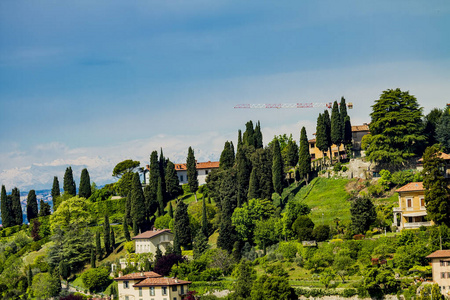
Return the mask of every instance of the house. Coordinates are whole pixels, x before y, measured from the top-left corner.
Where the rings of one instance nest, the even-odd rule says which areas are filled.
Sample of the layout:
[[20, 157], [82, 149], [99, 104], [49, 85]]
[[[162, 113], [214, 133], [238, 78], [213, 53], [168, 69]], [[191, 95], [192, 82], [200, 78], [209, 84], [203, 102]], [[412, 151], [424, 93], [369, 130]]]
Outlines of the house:
[[[209, 173], [213, 170], [219, 168], [219, 162], [213, 162], [210, 161], [206, 162], [196, 162], [197, 178], [200, 186], [206, 183], [206, 178]], [[175, 170], [176, 170], [180, 185], [188, 183], [187, 168], [186, 163], [180, 164], [175, 164]], [[144, 176], [144, 185], [148, 184], [150, 180], [149, 169], [149, 165], [147, 165], [145, 169]]]
[[142, 272], [138, 273], [134, 273], [123, 275], [119, 273], [119, 277], [113, 279], [118, 282], [118, 294], [120, 300], [181, 300], [188, 291], [189, 285], [192, 282], [177, 279], [164, 277], [154, 272]]
[[[450, 155], [445, 153], [440, 153], [440, 159], [441, 157], [444, 161], [444, 171], [443, 169], [444, 176], [445, 178], [450, 179]], [[423, 158], [422, 158], [418, 160], [417, 165], [417, 169], [418, 171], [422, 171], [423, 169]]]
[[422, 182], [411, 182], [397, 189], [396, 191], [399, 195], [399, 207], [393, 207], [394, 215], [394, 225], [398, 227], [400, 230], [405, 229], [418, 228], [421, 226], [429, 226], [434, 225], [434, 222], [426, 220], [427, 213], [425, 205], [425, 191]]
[[438, 284], [440, 288], [442, 294], [449, 296], [450, 294], [450, 250], [437, 250], [426, 257], [431, 259], [432, 272], [433, 282]]
[[[219, 162], [213, 162], [210, 161], [206, 162], [196, 162], [197, 178], [200, 186], [206, 183], [206, 178], [211, 171], [219, 168]], [[175, 170], [176, 170], [180, 185], [188, 183], [187, 168], [186, 164], [182, 164], [175, 164]]]
[[369, 133], [369, 126], [367, 123], [363, 123], [363, 125], [361, 125], [351, 126], [352, 136], [352, 148], [353, 156], [355, 157], [359, 157], [364, 156], [364, 151], [362, 151], [361, 145], [363, 136], [364, 136]]
[[[310, 139], [312, 140], [308, 140], [309, 146], [309, 153], [310, 151], [311, 160], [314, 160], [323, 158], [324, 156], [329, 158], [330, 156], [330, 151], [328, 150], [324, 152], [321, 151], [316, 145], [316, 139]], [[340, 145], [339, 149], [339, 153], [338, 151], [338, 147], [334, 144], [331, 146], [331, 150], [333, 154], [333, 159], [337, 159], [338, 153], [342, 156], [345, 155], [345, 149], [344, 145]]]
[[153, 229], [155, 230], [150, 230], [140, 234], [131, 238], [135, 241], [135, 253], [139, 254], [142, 253], [151, 253], [155, 254], [158, 246], [164, 255], [166, 249], [169, 244], [173, 247], [173, 233], [168, 229], [159, 230]]

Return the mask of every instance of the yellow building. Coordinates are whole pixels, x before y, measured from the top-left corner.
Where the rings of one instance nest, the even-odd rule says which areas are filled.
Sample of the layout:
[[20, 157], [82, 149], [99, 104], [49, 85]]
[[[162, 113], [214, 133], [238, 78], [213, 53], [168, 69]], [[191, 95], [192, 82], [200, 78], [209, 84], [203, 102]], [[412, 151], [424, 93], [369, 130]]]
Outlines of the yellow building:
[[403, 186], [396, 190], [399, 195], [399, 207], [394, 207], [394, 223], [393, 225], [397, 226], [400, 230], [405, 229], [418, 228], [421, 226], [430, 226], [434, 224], [433, 221], [427, 221], [426, 219], [427, 213], [425, 205], [425, 198], [423, 184], [422, 182], [411, 182], [404, 186]]
[[438, 250], [427, 256], [427, 258], [431, 259], [432, 272], [433, 282], [437, 283], [439, 286], [442, 294], [446, 295], [450, 295], [450, 250]]
[[[323, 152], [318, 148], [316, 146], [316, 139], [312, 139], [308, 141], [309, 143], [309, 151], [311, 156], [311, 160], [314, 160], [323, 158], [324, 156], [330, 158], [330, 151], [328, 150], [324, 152]], [[338, 150], [337, 146], [333, 144], [331, 148], [333, 155], [333, 159], [337, 159], [338, 154]], [[339, 150], [339, 154], [340, 154], [342, 158], [345, 154], [345, 150], [344, 145], [340, 145]]]
[[120, 300], [180, 300], [187, 294], [189, 285], [192, 282], [177, 279], [164, 277], [154, 272], [142, 272], [138, 273], [133, 273], [122, 276], [120, 273], [118, 278], [113, 279], [118, 282], [118, 292]]

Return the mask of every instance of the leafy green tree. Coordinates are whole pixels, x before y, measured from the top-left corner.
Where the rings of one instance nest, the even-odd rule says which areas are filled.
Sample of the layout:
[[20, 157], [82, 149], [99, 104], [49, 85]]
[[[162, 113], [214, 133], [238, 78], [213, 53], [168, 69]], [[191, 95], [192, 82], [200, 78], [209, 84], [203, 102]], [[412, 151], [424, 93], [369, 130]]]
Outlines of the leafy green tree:
[[22, 206], [21, 207], [20, 197], [20, 193], [19, 189], [16, 187], [12, 190], [11, 197], [11, 210], [13, 214], [14, 225], [22, 225], [23, 221]]
[[203, 234], [202, 230], [199, 230], [196, 235], [193, 242], [193, 253], [194, 259], [196, 259], [200, 258], [203, 253], [209, 248], [208, 241], [207, 237]]
[[42, 217], [47, 216], [51, 214], [51, 208], [49, 204], [43, 201], [43, 199], [40, 199], [40, 201], [39, 208], [40, 206], [39, 213], [39, 217]]
[[84, 168], [81, 173], [79, 189], [79, 196], [88, 199], [91, 195], [91, 186], [89, 173], [87, 169], [85, 168]]
[[300, 241], [308, 241], [312, 239], [313, 237], [313, 230], [315, 225], [311, 219], [308, 216], [304, 215], [300, 215], [294, 222], [292, 226], [292, 230], [296, 233], [299, 240]]
[[37, 273], [33, 278], [33, 282], [31, 288], [31, 294], [38, 299], [49, 299], [58, 295], [61, 287], [58, 278], [48, 273]]
[[85, 287], [89, 289], [89, 291], [93, 291], [97, 290], [102, 287], [107, 286], [110, 282], [108, 269], [104, 268], [91, 268], [81, 274], [81, 278]]
[[56, 211], [57, 209], [56, 199], [60, 196], [60, 188], [58, 178], [57, 176], [54, 176], [53, 185], [51, 190], [51, 194], [53, 203], [53, 211]]
[[427, 145], [431, 146], [439, 142], [437, 140], [436, 137], [436, 129], [439, 122], [443, 114], [443, 111], [437, 108], [434, 108], [425, 116], [424, 121], [424, 134], [426, 137], [427, 141]]
[[337, 101], [334, 101], [332, 109], [331, 118], [331, 142], [337, 146], [338, 150], [338, 161], [340, 161], [339, 149], [341, 144], [343, 143], [343, 126], [339, 110], [339, 107]]
[[308, 176], [311, 171], [311, 157], [309, 151], [309, 145], [308, 141], [305, 127], [302, 127], [300, 137], [300, 143], [299, 158], [298, 165], [299, 163], [298, 169], [300, 177], [306, 180], [306, 183], [308, 183], [309, 176]]
[[192, 241], [192, 237], [189, 217], [187, 209], [187, 205], [183, 201], [179, 201], [175, 212], [174, 225], [174, 230], [178, 236], [179, 240], [181, 246], [185, 247], [190, 246]]
[[76, 194], [76, 186], [75, 182], [73, 178], [73, 172], [71, 167], [67, 167], [64, 176], [64, 182], [63, 184], [64, 192], [70, 195], [75, 196]]
[[123, 227], [124, 236], [126, 240], [127, 241], [131, 241], [130, 233], [128, 227], [127, 221], [125, 217], [124, 216]]
[[124, 174], [129, 173], [134, 173], [138, 167], [139, 167], [140, 163], [139, 161], [134, 161], [130, 159], [129, 159], [121, 162], [116, 165], [113, 170], [112, 176], [119, 178], [121, 178]]
[[167, 213], [166, 215], [158, 216], [155, 221], [154, 223], [154, 227], [158, 229], [169, 229], [170, 226], [169, 226], [172, 219]]
[[106, 255], [107, 255], [112, 252], [112, 246], [110, 242], [110, 227], [108, 214], [105, 214], [104, 218], [103, 231], [103, 236], [104, 244]]
[[370, 198], [366, 196], [357, 198], [351, 203], [350, 213], [351, 212], [352, 227], [355, 233], [360, 233], [364, 234], [368, 230], [370, 226], [376, 219], [376, 213], [375, 208]]
[[380, 164], [397, 165], [403, 164], [406, 160], [419, 154], [420, 146], [426, 139], [423, 133], [422, 108], [420, 108], [416, 98], [408, 92], [404, 92], [399, 89], [391, 90], [391, 89], [383, 92], [380, 97], [372, 107], [371, 120], [369, 127], [370, 133], [364, 136], [362, 144], [362, 148], [366, 151], [366, 155], [370, 161], [374, 161]]
[[179, 184], [179, 179], [176, 172], [175, 167], [175, 165], [169, 160], [167, 164], [165, 175], [166, 186], [167, 194], [168, 192], [170, 198], [168, 199], [172, 199], [182, 194], [182, 190]]
[[384, 295], [389, 294], [396, 293], [400, 287], [400, 282], [395, 278], [395, 274], [393, 270], [388, 267], [380, 267], [372, 266], [366, 270], [364, 275], [363, 288], [366, 289], [371, 297], [376, 297], [378, 298]]
[[255, 241], [259, 248], [264, 250], [264, 256], [266, 253], [266, 247], [278, 242], [279, 237], [277, 236], [276, 223], [276, 218], [270, 218], [266, 220], [257, 220], [255, 223], [255, 228], [254, 235]]
[[82, 198], [75, 196], [61, 203], [56, 212], [53, 213], [50, 218], [51, 220], [51, 228], [53, 232], [57, 227], [59, 227], [64, 230], [68, 228], [69, 224], [74, 223], [78, 224], [81, 228], [88, 225], [90, 221], [90, 216], [87, 205], [86, 201]]
[[283, 188], [283, 164], [280, 147], [278, 140], [274, 140], [273, 149], [273, 154], [272, 159], [273, 157], [272, 166], [272, 175], [273, 185], [275, 192], [281, 195]]
[[14, 219], [12, 209], [11, 196], [6, 195], [6, 190], [4, 185], [2, 185], [1, 192], [1, 210], [2, 222], [2, 226], [6, 228], [14, 225]]
[[256, 277], [256, 273], [252, 266], [251, 262], [243, 258], [237, 267], [237, 279], [235, 287], [235, 291], [233, 295], [234, 299], [241, 300], [250, 299], [253, 282], [255, 281]]
[[302, 203], [299, 201], [292, 201], [292, 200], [288, 202], [287, 212], [284, 217], [283, 220], [285, 231], [285, 233], [287, 237], [293, 237], [296, 233], [292, 230], [293, 224], [299, 216], [308, 215], [311, 211], [311, 210], [307, 205]]
[[27, 197], [27, 218], [30, 224], [32, 222], [30, 221], [38, 216], [38, 207], [36, 195], [35, 190], [30, 190]]
[[424, 178], [425, 199], [428, 217], [438, 224], [443, 224], [450, 225], [450, 190], [447, 185], [443, 170], [445, 170], [445, 161], [441, 156], [442, 152], [439, 146], [436, 144], [426, 149], [423, 158], [423, 162], [424, 166], [423, 170]]
[[117, 192], [120, 196], [125, 197], [127, 196], [130, 191], [131, 193], [133, 179], [134, 173], [129, 172], [124, 174], [123, 174], [116, 184], [115, 185]]
[[287, 278], [276, 276], [271, 276], [263, 275], [254, 282], [252, 287], [251, 294], [251, 299], [253, 300], [266, 299], [264, 300], [296, 299], [296, 297], [293, 298], [293, 294]]
[[142, 188], [140, 180], [138, 173], [134, 173], [133, 178], [131, 194], [131, 215], [133, 222], [135, 222], [138, 229], [144, 231], [146, 230], [145, 221], [146, 214], [145, 199]]
[[226, 141], [224, 147], [224, 148], [221, 154], [219, 162], [220, 169], [225, 170], [232, 168], [234, 164], [235, 159], [234, 155], [234, 151], [232, 148], [232, 143]]
[[443, 113], [439, 121], [436, 126], [436, 134], [435, 134], [437, 142], [441, 143], [447, 153], [449, 153], [450, 151], [450, 108], [447, 108]]
[[188, 184], [191, 192], [194, 193], [195, 198], [197, 203], [197, 195], [196, 193], [198, 189], [198, 185], [199, 185], [197, 176], [198, 174], [196, 168], [196, 162], [194, 154], [194, 150], [190, 147], [189, 146], [188, 153], [186, 166], [187, 168]]
[[313, 236], [316, 241], [320, 242], [325, 241], [329, 238], [330, 234], [330, 226], [328, 225], [319, 225], [315, 227], [312, 233]]
[[345, 283], [345, 276], [348, 275], [354, 262], [354, 260], [348, 255], [342, 254], [338, 254], [335, 258], [332, 266], [337, 275], [339, 275], [342, 281], [342, 283]]
[[[66, 282], [67, 284], [67, 281], [70, 276], [70, 268], [68, 264], [63, 260], [61, 260], [59, 264], [59, 272], [61, 276]], [[94, 253], [94, 259], [95, 257], [95, 253], [92, 251], [91, 250], [91, 254]], [[93, 266], [95, 269], [95, 259], [94, 260], [94, 266]], [[91, 263], [92, 265], [92, 262]]]

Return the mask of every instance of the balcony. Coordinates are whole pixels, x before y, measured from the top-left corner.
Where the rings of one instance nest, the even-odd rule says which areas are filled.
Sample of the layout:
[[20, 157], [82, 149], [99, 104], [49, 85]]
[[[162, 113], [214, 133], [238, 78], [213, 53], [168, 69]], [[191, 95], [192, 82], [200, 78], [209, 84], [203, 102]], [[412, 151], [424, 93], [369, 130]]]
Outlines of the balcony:
[[430, 226], [432, 225], [431, 222], [414, 222], [410, 223], [404, 223], [404, 228], [418, 228], [422, 226]]
[[394, 207], [393, 210], [393, 212], [402, 212], [402, 209], [399, 207]]

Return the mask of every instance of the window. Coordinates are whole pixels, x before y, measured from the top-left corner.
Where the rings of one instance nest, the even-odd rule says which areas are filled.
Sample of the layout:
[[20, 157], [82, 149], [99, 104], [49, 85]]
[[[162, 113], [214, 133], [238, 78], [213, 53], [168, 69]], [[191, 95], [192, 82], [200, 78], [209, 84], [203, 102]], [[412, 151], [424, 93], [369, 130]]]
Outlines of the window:
[[142, 287], [139, 287], [139, 297], [142, 297]]
[[127, 296], [125, 296], [125, 300], [129, 300], [129, 297]]
[[425, 203], [424, 198], [420, 198], [420, 204], [423, 209], [425, 207]]
[[167, 287], [163, 286], [162, 289], [162, 295], [167, 295]]
[[149, 292], [150, 290], [150, 296], [154, 296], [155, 294], [155, 288], [154, 287], [150, 287]]
[[180, 287], [180, 294], [183, 295], [184, 293], [184, 287], [182, 284]]
[[123, 287], [124, 289], [128, 289], [129, 287], [129, 282], [128, 281], [124, 281], [123, 283]]
[[450, 278], [450, 272], [447, 272], [447, 278]]
[[445, 266], [445, 261], [441, 260], [440, 261], [440, 266]]
[[412, 210], [412, 200], [413, 199], [409, 198], [407, 200], [406, 198], [407, 206], [407, 210]]
[[208, 170], [205, 170], [205, 175], [208, 175]]
[[180, 175], [180, 182], [183, 182], [183, 175]]
[[174, 297], [173, 300], [177, 300], [177, 297]]
[[441, 279], [445, 279], [445, 272], [441, 272]]
[[315, 148], [315, 143], [311, 143], [310, 146], [311, 144], [311, 148]]
[[177, 291], [177, 286], [175, 285], [173, 286], [172, 287], [172, 291]]

